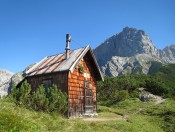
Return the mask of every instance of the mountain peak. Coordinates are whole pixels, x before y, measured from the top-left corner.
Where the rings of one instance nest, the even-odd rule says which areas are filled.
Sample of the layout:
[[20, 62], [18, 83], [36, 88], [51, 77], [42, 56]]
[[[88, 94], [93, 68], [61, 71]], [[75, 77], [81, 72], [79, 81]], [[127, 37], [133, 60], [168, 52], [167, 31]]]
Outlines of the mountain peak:
[[138, 30], [135, 28], [126, 26], [126, 27], [123, 28], [124, 33], [125, 32], [133, 30]]
[[125, 27], [121, 32], [109, 38], [96, 48], [94, 49], [94, 53], [103, 73], [111, 76], [115, 76], [124, 74], [128, 72], [131, 73], [135, 73], [139, 71], [139, 72], [147, 74], [151, 65], [150, 61], [155, 61], [159, 63], [175, 63], [175, 48], [174, 46], [170, 46], [166, 48], [162, 51], [157, 49], [154, 45], [149, 37], [145, 32], [145, 31], [130, 27]]
[[[104, 42], [98, 47], [94, 50], [95, 54], [98, 49], [104, 49], [100, 54], [103, 56], [106, 55], [108, 56], [108, 50], [110, 50], [111, 53], [109, 53], [110, 54], [109, 56], [113, 55], [123, 57], [128, 57], [139, 54], [144, 54], [142, 53], [148, 54], [152, 56], [156, 56], [158, 55], [158, 51], [155, 47], [152, 42], [149, 38], [147, 34], [142, 30], [138, 30], [135, 28], [125, 27], [122, 32], [111, 37]], [[105, 49], [104, 48], [105, 46]]]
[[146, 35], [147, 36], [145, 32], [143, 30], [139, 30], [135, 28], [126, 26], [125, 29], [124, 27], [122, 32], [126, 33], [131, 32], [134, 34], [135, 32], [135, 34], [138, 33], [142, 35]]

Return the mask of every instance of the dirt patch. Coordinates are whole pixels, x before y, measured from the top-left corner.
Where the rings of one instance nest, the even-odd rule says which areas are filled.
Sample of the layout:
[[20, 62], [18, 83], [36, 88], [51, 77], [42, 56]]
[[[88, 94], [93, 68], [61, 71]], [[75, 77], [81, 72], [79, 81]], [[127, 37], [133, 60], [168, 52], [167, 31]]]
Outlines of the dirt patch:
[[122, 116], [118, 117], [115, 117], [111, 118], [111, 117], [97, 118], [91, 117], [93, 118], [83, 118], [82, 120], [90, 122], [99, 122], [106, 121], [119, 120], [127, 120]]

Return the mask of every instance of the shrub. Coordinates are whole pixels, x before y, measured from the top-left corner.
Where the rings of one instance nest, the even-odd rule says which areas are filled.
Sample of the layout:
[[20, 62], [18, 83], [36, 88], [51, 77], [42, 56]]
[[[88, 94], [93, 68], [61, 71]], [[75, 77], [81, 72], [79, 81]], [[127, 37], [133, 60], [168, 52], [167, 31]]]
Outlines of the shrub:
[[26, 107], [27, 108], [32, 109], [37, 111], [54, 112], [58, 112], [64, 114], [67, 110], [67, 95], [66, 93], [62, 93], [60, 89], [55, 85], [52, 85], [46, 92], [46, 90], [43, 85], [40, 85], [32, 94], [31, 92], [31, 88], [30, 84], [26, 83], [28, 82], [27, 81], [23, 82], [20, 88], [13, 88], [11, 94], [8, 96], [13, 99], [17, 105], [21, 105]]
[[48, 102], [49, 104], [48, 99], [46, 95], [47, 94], [43, 85], [40, 85], [38, 89], [37, 87], [37, 90], [33, 92], [31, 98], [31, 102], [30, 107], [34, 108], [32, 109], [39, 111], [37, 110], [47, 111], [48, 107]]
[[20, 88], [17, 88], [13, 86], [10, 96], [14, 99], [16, 104], [23, 105], [25, 105], [29, 103], [30, 101], [30, 96], [31, 88], [30, 84], [27, 83], [27, 81], [24, 81], [21, 86]]
[[146, 84], [145, 84], [147, 89], [146, 90], [156, 95], [158, 95], [162, 96], [168, 93], [168, 88], [166, 86], [161, 80], [155, 79], [151, 78], [153, 79], [146, 80]]
[[50, 112], [55, 111], [59, 112], [64, 113], [67, 111], [67, 95], [66, 93], [62, 93], [60, 89], [58, 89], [56, 85], [52, 85], [50, 89], [48, 90], [47, 97], [48, 101], [49, 105], [48, 103], [49, 107], [48, 108]]
[[129, 96], [128, 90], [122, 90], [120, 91], [119, 92], [118, 97], [118, 101], [122, 101], [130, 97]]

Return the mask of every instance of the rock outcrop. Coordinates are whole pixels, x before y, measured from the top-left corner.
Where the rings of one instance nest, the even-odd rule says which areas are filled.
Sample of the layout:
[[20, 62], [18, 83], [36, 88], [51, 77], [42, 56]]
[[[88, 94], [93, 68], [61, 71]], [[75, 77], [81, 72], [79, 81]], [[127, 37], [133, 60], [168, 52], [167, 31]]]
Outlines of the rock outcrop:
[[175, 63], [175, 45], [170, 45], [172, 46], [168, 46], [163, 49], [160, 55], [160, 58], [163, 58], [161, 59], [167, 63]]
[[9, 82], [11, 78], [14, 74], [15, 73], [9, 72], [11, 71], [1, 69], [0, 72], [0, 95], [1, 97], [7, 95], [8, 92]]
[[25, 71], [26, 71], [32, 67], [33, 67], [34, 64], [30, 64], [32, 65], [27, 66], [24, 71], [19, 72], [15, 74], [10, 72], [6, 70], [0, 70], [0, 97], [5, 96], [10, 92], [12, 88], [12, 84], [15, 86], [22, 81], [25, 77]]

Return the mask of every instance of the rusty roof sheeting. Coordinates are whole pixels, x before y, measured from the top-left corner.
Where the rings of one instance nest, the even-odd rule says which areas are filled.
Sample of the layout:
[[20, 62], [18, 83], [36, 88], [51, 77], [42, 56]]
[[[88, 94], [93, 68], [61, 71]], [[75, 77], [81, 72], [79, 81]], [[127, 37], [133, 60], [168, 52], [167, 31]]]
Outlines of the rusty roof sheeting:
[[98, 71], [100, 76], [103, 81], [104, 79], [99, 67], [94, 55], [89, 45], [86, 46], [86, 47], [74, 50], [71, 50], [70, 53], [69, 58], [67, 60], [65, 59], [66, 53], [57, 54], [55, 55], [46, 57], [36, 64], [30, 69], [27, 71], [26, 72], [26, 76], [31, 76], [44, 74], [49, 73], [65, 71], [71, 71], [72, 73], [76, 66], [79, 62], [85, 55], [89, 50], [93, 58]]
[[48, 73], [63, 71], [69, 70], [70, 68], [83, 52], [88, 47], [90, 47], [88, 46], [84, 48], [82, 48], [75, 50], [70, 51], [70, 55], [68, 59], [66, 61], [65, 57], [65, 53], [55, 55], [46, 57], [38, 63], [36, 64], [30, 69], [26, 72], [26, 76], [30, 76], [43, 74]]

